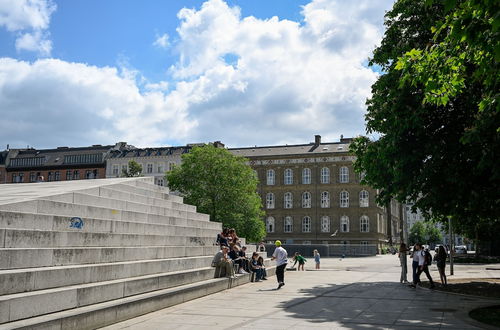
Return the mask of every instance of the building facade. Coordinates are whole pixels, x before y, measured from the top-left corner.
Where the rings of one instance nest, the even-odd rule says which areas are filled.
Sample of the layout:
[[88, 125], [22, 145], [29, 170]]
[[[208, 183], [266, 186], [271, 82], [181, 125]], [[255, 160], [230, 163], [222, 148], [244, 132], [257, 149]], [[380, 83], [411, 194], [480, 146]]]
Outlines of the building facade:
[[6, 164], [8, 153], [8, 151], [6, 150], [4, 151], [0, 151], [0, 184], [5, 183], [6, 183], [7, 177], [6, 168]]
[[150, 148], [139, 148], [128, 150], [115, 150], [110, 153], [107, 162], [105, 174], [107, 178], [114, 178], [123, 176], [123, 171], [128, 169], [128, 163], [133, 160], [142, 166], [142, 176], [153, 176], [155, 184], [162, 186], [166, 186], [165, 177], [165, 173], [173, 168], [174, 165], [180, 165], [182, 155], [189, 152], [194, 145], [191, 144], [186, 146]]
[[[360, 183], [361, 177], [353, 171], [354, 156], [349, 153], [349, 144], [352, 139], [342, 139], [336, 143], [321, 143], [321, 137], [317, 135], [314, 143], [299, 145], [271, 146], [264, 147], [234, 148], [228, 149], [232, 154], [248, 158], [250, 166], [254, 169], [259, 181], [258, 192], [261, 196], [266, 214], [265, 218], [267, 235], [265, 239], [269, 241], [280, 239], [289, 244], [343, 244], [376, 245], [380, 248], [387, 243], [388, 224], [386, 209], [375, 204], [376, 191]], [[397, 223], [397, 216], [392, 216], [393, 223]]]
[[95, 145], [88, 147], [59, 147], [55, 149], [9, 149], [5, 164], [6, 174], [6, 178], [5, 183], [26, 183], [42, 181], [57, 181], [76, 180], [105, 178], [106, 164], [106, 160], [110, 152], [114, 150], [118, 150], [129, 147], [124, 142], [120, 142], [115, 145], [106, 145], [108, 146]]

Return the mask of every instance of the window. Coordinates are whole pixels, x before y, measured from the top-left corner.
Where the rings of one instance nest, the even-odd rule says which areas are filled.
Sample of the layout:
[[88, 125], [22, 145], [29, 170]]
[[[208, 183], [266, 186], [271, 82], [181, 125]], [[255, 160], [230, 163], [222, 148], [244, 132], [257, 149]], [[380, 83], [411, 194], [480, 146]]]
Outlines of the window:
[[286, 216], [284, 219], [284, 232], [287, 233], [291, 233], [293, 230], [293, 220], [291, 216]]
[[304, 245], [311, 245], [311, 241], [307, 240], [305, 240], [301, 243]]
[[321, 193], [321, 208], [329, 208], [330, 206], [330, 197], [329, 192], [325, 192], [327, 191]]
[[49, 181], [53, 181], [53, 172], [48, 172], [48, 176], [47, 180]]
[[328, 216], [322, 216], [321, 221], [321, 232], [330, 232], [330, 217]]
[[362, 207], [368, 207], [369, 205], [369, 195], [367, 191], [366, 190], [362, 190], [359, 194], [359, 206]]
[[304, 192], [302, 195], [302, 208], [311, 208], [311, 193], [309, 192]]
[[85, 177], [85, 179], [93, 179], [93, 174], [91, 170], [86, 170]]
[[162, 164], [158, 164], [157, 167], [157, 173], [162, 173], [164, 172], [163, 169], [164, 168]]
[[266, 229], [267, 233], [273, 233], [275, 229], [275, 219], [272, 217], [268, 217], [266, 220]]
[[102, 162], [102, 160], [103, 154], [81, 154], [77, 155], [68, 155], [64, 156], [64, 164], [68, 164], [87, 163], [85, 164], [92, 163], [98, 163]]
[[302, 171], [302, 184], [311, 184], [311, 170], [308, 168], [304, 168]]
[[57, 171], [55, 173], [55, 181], [60, 181], [60, 173], [61, 172]]
[[164, 179], [157, 179], [157, 185], [162, 186], [164, 186]]
[[311, 218], [308, 216], [307, 216], [302, 219], [302, 232], [311, 232]]
[[128, 171], [128, 165], [121, 165], [121, 174], [124, 175], [122, 174]]
[[284, 195], [284, 208], [287, 209], [291, 209], [293, 206], [293, 196], [291, 192], [286, 192]]
[[267, 170], [267, 185], [275, 185], [275, 171], [271, 169], [269, 170]]
[[266, 208], [269, 209], [274, 209], [275, 207], [275, 201], [274, 194], [272, 193], [267, 193], [266, 196]]
[[67, 172], [66, 170], [66, 180], [72, 180], [72, 171], [68, 170]]
[[349, 207], [349, 193], [346, 191], [341, 191], [340, 194], [340, 207], [345, 208]]
[[340, 231], [343, 232], [349, 232], [349, 218], [346, 216], [342, 216], [340, 219]]
[[79, 172], [79, 170], [74, 170], [73, 175], [73, 179], [76, 180], [80, 179]]
[[321, 170], [321, 183], [326, 184], [330, 183], [330, 172], [329, 168], [325, 167], [324, 166]]
[[153, 171], [153, 164], [147, 164], [147, 173], [152, 173]]
[[35, 172], [30, 172], [30, 182], [36, 182], [37, 178]]
[[364, 180], [365, 176], [366, 176], [366, 172], [364, 171], [359, 174], [359, 179], [360, 181]]
[[342, 183], [348, 183], [349, 181], [349, 169], [345, 166], [344, 166], [339, 169], [339, 181]]
[[114, 176], [118, 176], [118, 169], [119, 171], [118, 165], [113, 165], [112, 168], [112, 173]]
[[360, 218], [360, 232], [369, 232], [369, 218], [365, 215]]
[[285, 168], [284, 175], [284, 183], [285, 185], [289, 185], [293, 184], [293, 173], [292, 169], [288, 169], [290, 168], [286, 169]]

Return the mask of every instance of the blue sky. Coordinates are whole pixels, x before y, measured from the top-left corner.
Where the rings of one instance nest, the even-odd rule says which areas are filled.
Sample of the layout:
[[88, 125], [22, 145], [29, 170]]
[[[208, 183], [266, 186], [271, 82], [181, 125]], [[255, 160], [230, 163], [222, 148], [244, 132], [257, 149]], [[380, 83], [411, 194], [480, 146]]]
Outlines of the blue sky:
[[230, 146], [267, 145], [286, 143], [307, 143], [318, 133], [331, 142], [341, 136], [364, 134], [364, 104], [378, 71], [366, 67], [366, 60], [383, 35], [383, 14], [393, 5], [391, 0], [328, 0], [296, 1], [233, 0], [181, 1], [83, 0], [61, 1], [39, 0], [0, 0], [0, 109], [3, 119], [0, 123], [0, 143], [21, 147], [28, 145], [41, 148], [68, 145], [104, 144], [125, 141], [138, 146], [172, 145], [220, 140]]

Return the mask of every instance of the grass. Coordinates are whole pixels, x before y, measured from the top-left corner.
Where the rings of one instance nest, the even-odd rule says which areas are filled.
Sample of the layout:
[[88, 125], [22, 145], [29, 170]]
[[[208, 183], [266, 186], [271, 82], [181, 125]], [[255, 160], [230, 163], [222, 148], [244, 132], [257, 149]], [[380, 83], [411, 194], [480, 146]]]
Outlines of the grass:
[[490, 325], [498, 327], [500, 327], [500, 306], [488, 306], [490, 307], [486, 307], [473, 310], [469, 313], [469, 316], [474, 319], [480, 322]]

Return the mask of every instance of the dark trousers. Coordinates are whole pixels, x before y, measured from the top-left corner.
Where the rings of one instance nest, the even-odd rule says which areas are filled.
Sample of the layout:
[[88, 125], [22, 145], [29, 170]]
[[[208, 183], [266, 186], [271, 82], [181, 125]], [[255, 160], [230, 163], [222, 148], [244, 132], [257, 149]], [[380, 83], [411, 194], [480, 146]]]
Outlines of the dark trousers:
[[429, 272], [428, 267], [427, 265], [424, 265], [422, 269], [419, 268], [417, 272], [417, 279], [419, 283], [420, 281], [420, 276], [423, 271], [426, 275], [432, 287], [433, 284], [434, 286], [433, 280]]
[[286, 265], [287, 264], [283, 264], [279, 266], [277, 266], [276, 270], [276, 274], [278, 283], [284, 283], [284, 273]]
[[413, 284], [417, 284], [419, 281], [419, 277], [417, 277], [418, 263], [418, 262], [413, 261], [412, 264], [412, 276]]

